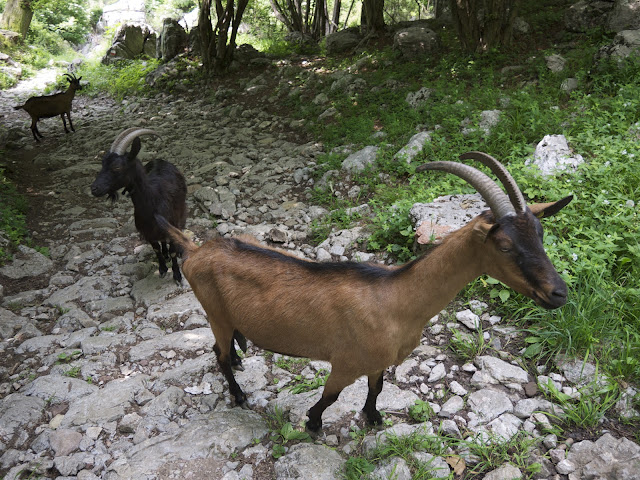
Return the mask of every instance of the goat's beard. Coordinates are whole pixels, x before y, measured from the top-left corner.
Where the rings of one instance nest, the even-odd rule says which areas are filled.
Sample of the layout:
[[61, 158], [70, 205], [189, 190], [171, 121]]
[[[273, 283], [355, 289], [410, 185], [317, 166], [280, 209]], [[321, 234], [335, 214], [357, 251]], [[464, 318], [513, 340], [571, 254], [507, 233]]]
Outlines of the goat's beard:
[[113, 202], [111, 203], [115, 203], [118, 200], [119, 196], [119, 194], [117, 190], [115, 191], [110, 192], [107, 194], [107, 198]]

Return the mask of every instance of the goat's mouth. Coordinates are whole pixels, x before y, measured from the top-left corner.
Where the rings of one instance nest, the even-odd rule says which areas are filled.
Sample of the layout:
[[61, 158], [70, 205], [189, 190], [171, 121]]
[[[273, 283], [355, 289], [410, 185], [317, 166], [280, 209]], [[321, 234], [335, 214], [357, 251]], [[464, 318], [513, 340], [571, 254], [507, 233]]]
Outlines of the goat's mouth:
[[567, 300], [567, 296], [566, 287], [563, 289], [556, 289], [548, 294], [541, 292], [533, 291], [531, 297], [536, 303], [544, 308], [549, 310], [554, 309], [561, 307], [566, 304]]
[[102, 197], [106, 195], [109, 199], [114, 200], [117, 198], [117, 190], [113, 191], [107, 188], [92, 184], [91, 187], [91, 192], [93, 196], [98, 197]]

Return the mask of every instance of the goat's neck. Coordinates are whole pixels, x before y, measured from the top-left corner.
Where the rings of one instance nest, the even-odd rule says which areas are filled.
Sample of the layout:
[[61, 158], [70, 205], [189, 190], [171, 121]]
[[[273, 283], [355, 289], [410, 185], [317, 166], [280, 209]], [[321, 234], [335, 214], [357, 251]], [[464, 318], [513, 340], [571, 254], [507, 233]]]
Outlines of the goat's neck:
[[393, 296], [405, 305], [396, 305], [397, 309], [405, 315], [404, 321], [412, 321], [423, 325], [433, 316], [439, 312], [471, 281], [483, 273], [482, 253], [478, 248], [480, 244], [474, 238], [472, 224], [468, 225], [450, 235], [435, 251], [423, 258], [418, 260], [416, 264], [397, 279]]

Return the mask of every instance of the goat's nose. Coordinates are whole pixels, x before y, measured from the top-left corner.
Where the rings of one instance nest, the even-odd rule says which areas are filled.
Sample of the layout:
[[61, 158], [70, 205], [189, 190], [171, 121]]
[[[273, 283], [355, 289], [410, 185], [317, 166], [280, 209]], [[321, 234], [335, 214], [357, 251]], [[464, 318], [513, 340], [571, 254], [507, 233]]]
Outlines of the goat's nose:
[[567, 289], [565, 285], [564, 287], [557, 288], [552, 291], [549, 298], [554, 307], [557, 308], [566, 304], [567, 300]]

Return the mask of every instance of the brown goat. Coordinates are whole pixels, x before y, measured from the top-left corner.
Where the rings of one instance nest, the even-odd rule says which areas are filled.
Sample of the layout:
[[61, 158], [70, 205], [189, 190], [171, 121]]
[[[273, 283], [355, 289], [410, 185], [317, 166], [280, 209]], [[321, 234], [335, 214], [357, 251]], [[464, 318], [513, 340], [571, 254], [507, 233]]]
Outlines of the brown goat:
[[75, 132], [70, 115], [73, 100], [76, 91], [83, 89], [80, 83], [81, 77], [77, 78], [71, 74], [64, 74], [69, 82], [69, 87], [65, 92], [44, 96], [32, 97], [27, 100], [23, 105], [15, 106], [15, 110], [23, 109], [31, 116], [32, 122], [30, 127], [35, 140], [39, 141], [38, 137], [43, 138], [37, 127], [37, 123], [40, 118], [48, 118], [60, 115], [62, 119], [65, 132], [69, 133], [66, 124], [65, 115], [69, 122], [71, 130]]
[[470, 152], [460, 158], [474, 158], [488, 165], [505, 184], [509, 197], [485, 174], [469, 166], [452, 162], [434, 162], [420, 166], [418, 170], [443, 170], [462, 177], [480, 192], [490, 208], [450, 235], [430, 253], [400, 267], [350, 262], [321, 263], [304, 260], [245, 240], [217, 238], [199, 247], [178, 230], [157, 216], [158, 222], [183, 252], [183, 273], [206, 312], [216, 341], [214, 351], [237, 404], [242, 404], [247, 398], [233, 377], [231, 362], [234, 332], [239, 332], [259, 347], [283, 354], [329, 361], [333, 365], [321, 398], [308, 412], [307, 428], [316, 432], [322, 425], [321, 413], [338, 398], [342, 390], [364, 374], [368, 377], [368, 395], [363, 409], [370, 424], [379, 424], [382, 419], [376, 408], [376, 399], [383, 387], [383, 373], [388, 366], [401, 363], [419, 343], [426, 322], [445, 307], [466, 284], [482, 274], [489, 274], [548, 309], [560, 307], [566, 303], [567, 287], [547, 257], [542, 244], [542, 228], [538, 219], [554, 214], [571, 201], [571, 197], [552, 203], [527, 206], [517, 186], [507, 171], [494, 158], [479, 152]]

